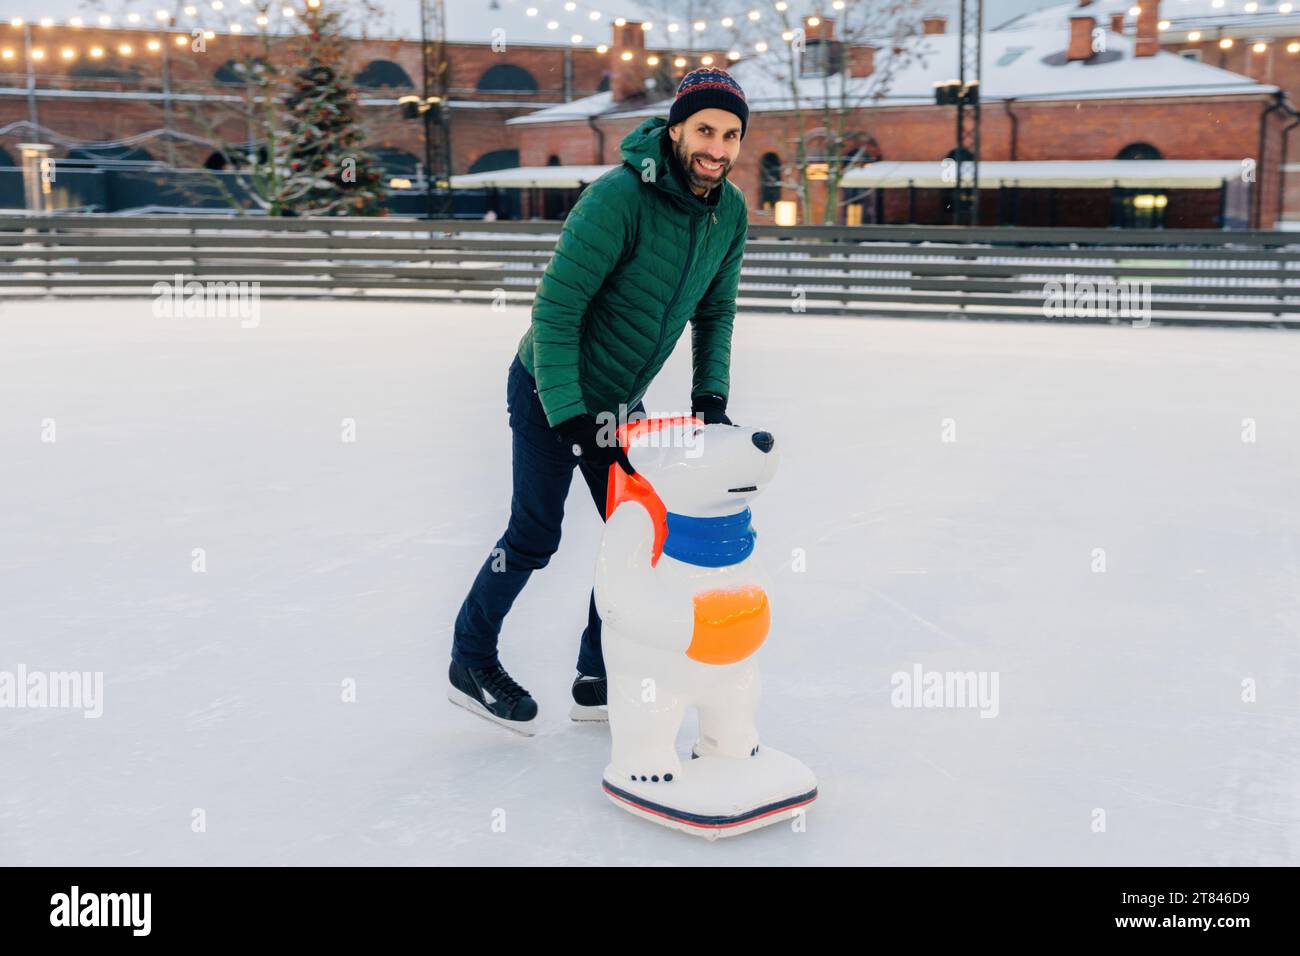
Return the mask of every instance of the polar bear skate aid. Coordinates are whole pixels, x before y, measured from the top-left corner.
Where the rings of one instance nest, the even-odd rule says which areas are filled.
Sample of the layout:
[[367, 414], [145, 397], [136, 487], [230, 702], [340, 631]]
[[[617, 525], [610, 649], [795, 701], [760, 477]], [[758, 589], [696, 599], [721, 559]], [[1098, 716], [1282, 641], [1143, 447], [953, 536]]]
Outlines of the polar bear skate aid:
[[[618, 434], [637, 473], [631, 476], [612, 465], [606, 505], [607, 520], [596, 566], [595, 597], [603, 628], [612, 755], [603, 777], [604, 790], [617, 805], [650, 821], [712, 840], [791, 819], [818, 796], [814, 774], [798, 760], [760, 743], [756, 723], [761, 681], [754, 654], [767, 637], [771, 618], [767, 593], [754, 555], [755, 540], [748, 504], [775, 474], [777, 458], [771, 433], [726, 425], [706, 425], [694, 417], [644, 419], [621, 427]], [[687, 760], [676, 752], [676, 739], [688, 707], [697, 709], [700, 735]]]

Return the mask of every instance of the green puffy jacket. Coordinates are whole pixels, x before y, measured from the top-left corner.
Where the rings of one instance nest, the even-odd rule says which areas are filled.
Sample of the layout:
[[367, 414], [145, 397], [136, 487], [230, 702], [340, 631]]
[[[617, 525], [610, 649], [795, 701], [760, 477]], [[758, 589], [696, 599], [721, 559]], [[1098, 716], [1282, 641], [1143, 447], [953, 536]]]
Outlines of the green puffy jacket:
[[681, 180], [680, 165], [668, 162], [672, 145], [664, 117], [646, 120], [620, 142], [623, 163], [588, 185], [565, 221], [558, 243], [537, 290], [530, 327], [519, 343], [518, 356], [537, 382], [539, 396], [551, 427], [580, 414], [617, 413], [620, 403], [630, 408], [638, 402], [672, 351], [688, 320], [692, 322], [693, 395], [709, 394], [728, 397], [730, 350], [737, 286], [748, 224], [744, 192], [727, 180], [701, 200]]

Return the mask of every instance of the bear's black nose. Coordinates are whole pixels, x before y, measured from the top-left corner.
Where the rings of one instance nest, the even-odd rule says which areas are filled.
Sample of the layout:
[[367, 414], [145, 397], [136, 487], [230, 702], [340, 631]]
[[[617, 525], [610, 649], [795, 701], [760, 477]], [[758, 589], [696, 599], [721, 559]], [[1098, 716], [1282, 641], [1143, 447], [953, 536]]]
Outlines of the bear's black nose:
[[758, 449], [764, 453], [768, 453], [773, 448], [775, 441], [774, 436], [770, 433], [766, 431], [759, 431], [752, 434], [752, 442]]

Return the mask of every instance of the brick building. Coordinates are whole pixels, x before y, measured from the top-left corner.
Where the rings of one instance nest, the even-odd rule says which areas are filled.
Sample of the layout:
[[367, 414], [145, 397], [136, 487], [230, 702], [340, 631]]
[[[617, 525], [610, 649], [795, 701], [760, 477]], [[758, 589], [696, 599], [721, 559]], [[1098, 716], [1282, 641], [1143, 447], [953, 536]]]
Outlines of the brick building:
[[[1085, 14], [1061, 20], [1059, 27], [994, 31], [984, 34], [981, 161], [999, 163], [1005, 188], [1016, 192], [1014, 203], [994, 188], [982, 191], [981, 222], [1074, 225], [1151, 224], [1150, 216], [1116, 220], [1126, 203], [1149, 197], [1160, 209], [1159, 225], [1212, 228], [1222, 216], [1226, 201], [1248, 192], [1252, 206], [1237, 217], [1269, 227], [1278, 216], [1278, 147], [1286, 119], [1275, 110], [1277, 87], [1142, 44], [1141, 38], [1112, 33], [1094, 45], [1098, 24]], [[957, 40], [939, 19], [921, 40], [926, 52], [904, 62], [878, 98], [865, 91], [872, 76], [894, 52], [868, 47], [838, 52], [851, 81], [864, 87], [845, 129], [861, 142], [863, 167], [883, 170], [893, 162], [934, 169], [911, 188], [890, 179], [880, 195], [852, 197], [836, 221], [950, 222], [948, 191], [938, 184], [943, 159], [955, 157], [953, 108], [934, 106], [933, 84], [951, 76]], [[779, 53], [743, 59], [729, 67], [746, 90], [752, 113], [741, 157], [730, 177], [750, 196], [753, 221], [772, 222], [775, 201], [793, 198], [794, 145], [802, 129], [812, 160], [817, 160], [817, 130], [821, 129], [822, 77], [816, 70], [798, 78], [802, 118], [781, 70]], [[618, 139], [647, 115], [666, 114], [668, 103], [630, 85], [507, 121], [517, 132], [522, 165], [616, 163]], [[1156, 187], [1167, 168], [1161, 161], [1201, 162], [1212, 181], [1187, 178], [1188, 187], [1163, 189], [1102, 183], [1078, 161], [1129, 162]], [[1042, 164], [1070, 162], [1077, 184], [1057, 178], [1041, 187]], [[812, 221], [821, 221], [826, 193], [814, 184]], [[821, 17], [822, 38], [833, 43], [834, 22]], [[1256, 167], [1261, 137], [1270, 150]], [[868, 208], [851, 214], [855, 199]]]
[[[895, 50], [838, 43], [833, 17], [806, 26], [809, 49], [798, 82], [803, 117], [773, 67], [777, 51], [731, 58], [726, 48], [675, 50], [655, 45], [636, 21], [610, 22], [604, 44], [593, 34], [572, 42], [514, 41], [503, 47], [488, 38], [447, 43], [445, 85], [454, 185], [503, 187], [544, 180], [555, 188], [517, 194], [520, 215], [563, 216], [581, 183], [617, 159], [618, 140], [646, 116], [667, 113], [668, 96], [683, 72], [703, 64], [726, 65], [748, 92], [754, 117], [732, 177], [749, 197], [753, 222], [772, 222], [777, 202], [794, 198], [794, 144], [803, 134], [814, 162], [818, 155], [816, 107], [825, 76], [869, 89], [876, 78], [892, 72], [888, 89], [861, 97], [846, 123], [856, 156], [835, 216], [837, 222], [949, 222], [942, 163], [954, 157], [953, 109], [934, 105], [933, 84], [955, 74], [956, 38], [942, 17], [927, 18], [920, 55], [900, 54], [897, 72], [885, 70]], [[1059, 5], [990, 30], [984, 36], [981, 161], [997, 173], [982, 192], [981, 221], [1071, 225], [1157, 224], [1214, 227], [1228, 220], [1265, 227], [1300, 215], [1300, 186], [1282, 190], [1289, 114], [1278, 86], [1292, 83], [1279, 55], [1246, 64], [1191, 57], [1150, 0], [1151, 9], [1137, 17], [1107, 19], [1100, 3]], [[0, 167], [17, 163], [19, 141], [49, 141], [55, 159], [135, 157], [185, 167], [214, 165], [212, 135], [197, 119], [216, 114], [210, 107], [238, 87], [237, 63], [246, 56], [285, 56], [286, 38], [215, 32], [196, 53], [190, 35], [164, 23], [111, 26], [0, 22]], [[349, 42], [348, 59], [359, 89], [369, 142], [394, 177], [411, 177], [424, 163], [422, 124], [402, 119], [398, 98], [422, 87], [420, 44], [409, 39], [357, 38]], [[1178, 163], [1179, 179], [1161, 190], [1159, 178], [1176, 168], [1146, 165], [1107, 184], [1078, 163]], [[257, 136], [228, 116], [217, 131], [225, 141], [253, 143]], [[820, 221], [826, 190], [812, 184], [812, 221]], [[1133, 215], [1144, 203], [1158, 203], [1159, 219]], [[1202, 0], [1164, 0], [1190, 6]]]
[[[180, 28], [149, 25], [103, 27], [91, 24], [29, 22], [15, 19], [0, 26], [0, 166], [16, 160], [16, 143], [36, 138], [54, 141], [56, 158], [76, 150], [94, 153], [96, 144], [136, 138], [135, 153], [185, 166], [203, 165], [211, 159], [212, 147], [188, 138], [210, 134], [197, 119], [219, 113], [210, 107], [222, 96], [231, 97], [242, 84], [236, 65], [246, 58], [269, 59], [292, 56], [290, 37], [210, 32], [197, 51], [191, 34]], [[447, 77], [442, 91], [450, 104], [454, 172], [516, 165], [512, 144], [501, 134], [504, 120], [548, 105], [589, 95], [607, 86], [606, 59], [593, 47], [536, 43], [511, 43], [505, 53], [496, 52], [490, 42], [447, 43]], [[348, 66], [356, 79], [370, 144], [391, 162], [393, 171], [410, 171], [423, 157], [421, 124], [401, 119], [398, 97], [422, 90], [420, 42], [400, 39], [352, 39], [348, 46]], [[229, 141], [249, 138], [232, 117], [217, 132]]]
[[[1285, 183], [1281, 214], [1274, 213], [1280, 227], [1300, 224], [1300, 163], [1287, 161], [1296, 152], [1291, 143], [1300, 97], [1300, 0], [1112, 0], [1073, 0], [1018, 17], [998, 28], [1009, 31], [1050, 28], [1073, 16], [1089, 14], [1112, 32], [1133, 35], [1141, 30], [1153, 36], [1160, 49], [1277, 87], [1286, 99], [1272, 103], [1270, 109], [1287, 117], [1281, 132], [1263, 142], [1259, 166], [1275, 170]], [[1251, 156], [1261, 152], [1259, 145]]]

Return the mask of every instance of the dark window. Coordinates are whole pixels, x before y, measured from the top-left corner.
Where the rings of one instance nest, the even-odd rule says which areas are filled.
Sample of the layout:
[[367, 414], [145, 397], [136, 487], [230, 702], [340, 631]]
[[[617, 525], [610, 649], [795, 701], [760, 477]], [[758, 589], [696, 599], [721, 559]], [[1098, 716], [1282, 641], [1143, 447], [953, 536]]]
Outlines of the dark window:
[[480, 78], [476, 87], [478, 91], [513, 92], [538, 92], [537, 82], [531, 73], [525, 69], [511, 64], [498, 64], [488, 69]]
[[863, 132], [852, 132], [845, 135], [841, 152], [844, 168], [848, 169], [856, 166], [880, 161], [883, 155], [880, 147], [874, 138]]
[[1159, 150], [1148, 143], [1139, 142], [1130, 144], [1121, 149], [1115, 158], [1119, 160], [1159, 160], [1163, 158]]
[[515, 149], [503, 149], [494, 151], [481, 155], [470, 167], [467, 172], [472, 173], [514, 168], [519, 167], [519, 151]]
[[136, 147], [96, 147], [92, 143], [82, 147], [70, 149], [66, 159], [94, 162], [152, 162], [153, 158], [146, 150]]
[[224, 147], [212, 153], [204, 162], [204, 167], [213, 170], [222, 170], [234, 167], [239, 168], [249, 166], [249, 153], [255, 148], [258, 164], [265, 165], [268, 161], [268, 152], [266, 146], [261, 144], [243, 143], [245, 144], [233, 144], [228, 147]]
[[133, 65], [119, 61], [115, 58], [105, 58], [105, 60], [76, 63], [68, 71], [69, 76], [78, 78], [112, 80], [137, 81], [141, 79], [141, 72]]
[[[542, 191], [542, 218], [547, 220], [564, 219], [568, 211], [576, 201], [576, 195], [570, 196], [570, 191], [561, 189], [546, 189]], [[553, 167], [562, 165], [559, 155], [551, 155], [547, 161], [547, 165]]]
[[1165, 214], [1168, 202], [1168, 194], [1150, 189], [1128, 188], [1117, 187], [1112, 190], [1112, 225], [1122, 228], [1151, 229], [1165, 228]]
[[835, 52], [832, 41], [816, 39], [806, 41], [805, 48], [800, 58], [800, 75], [811, 76], [821, 75], [835, 71]]
[[356, 77], [356, 84], [360, 87], [374, 89], [389, 87], [406, 89], [413, 88], [413, 83], [409, 75], [400, 65], [388, 60], [372, 60]]
[[412, 177], [416, 175], [421, 161], [410, 153], [400, 149], [381, 147], [373, 151], [387, 175], [392, 176]]
[[214, 73], [214, 79], [217, 83], [225, 85], [244, 85], [254, 78], [259, 68], [271, 73], [271, 67], [262, 58], [256, 58], [250, 61], [231, 59], [222, 64]]
[[610, 75], [604, 74], [596, 91], [597, 93], [609, 91], [610, 85]]
[[760, 187], [759, 208], [765, 210], [771, 208], [773, 204], [781, 199], [781, 159], [776, 153], [768, 152], [760, 158]]
[[1003, 67], [1008, 66], [1015, 62], [1023, 53], [1031, 49], [1029, 46], [1011, 46], [1005, 50], [996, 62], [996, 66]]

